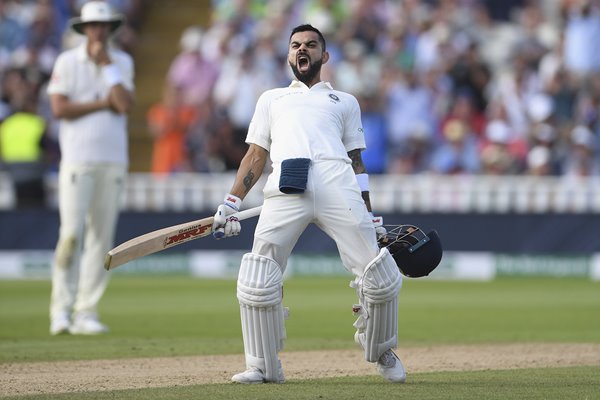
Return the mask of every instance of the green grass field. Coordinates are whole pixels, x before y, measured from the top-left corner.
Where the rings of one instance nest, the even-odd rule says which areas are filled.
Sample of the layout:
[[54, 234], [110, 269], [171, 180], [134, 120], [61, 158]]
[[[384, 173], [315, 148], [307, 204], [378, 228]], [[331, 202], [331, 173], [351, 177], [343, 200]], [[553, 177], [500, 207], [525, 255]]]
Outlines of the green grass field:
[[[155, 276], [139, 278], [115, 276], [101, 303], [101, 317], [112, 328], [109, 335], [97, 337], [66, 336], [52, 337], [48, 334], [48, 315], [49, 281], [0, 281], [0, 373], [3, 363], [43, 361], [107, 359], [140, 357], [222, 354], [243, 353], [234, 281]], [[489, 282], [456, 282], [425, 279], [406, 279], [400, 297], [400, 347], [464, 344], [523, 343], [600, 343], [600, 283], [582, 279], [505, 278]], [[89, 399], [93, 398], [146, 399], [204, 398], [209, 399], [310, 399], [401, 398], [440, 399], [444, 398], [477, 399], [487, 398], [576, 399], [600, 399], [600, 366], [584, 367], [462, 372], [443, 372], [411, 374], [409, 383], [400, 386], [385, 384], [377, 376], [296, 381], [290, 381], [283, 385], [246, 386], [222, 384], [168, 388], [17, 397], [21, 399]], [[356, 301], [354, 291], [348, 287], [349, 277], [333, 278], [296, 278], [286, 281], [284, 302], [292, 311], [286, 325], [288, 334], [285, 351], [325, 349], [354, 349], [351, 306]]]

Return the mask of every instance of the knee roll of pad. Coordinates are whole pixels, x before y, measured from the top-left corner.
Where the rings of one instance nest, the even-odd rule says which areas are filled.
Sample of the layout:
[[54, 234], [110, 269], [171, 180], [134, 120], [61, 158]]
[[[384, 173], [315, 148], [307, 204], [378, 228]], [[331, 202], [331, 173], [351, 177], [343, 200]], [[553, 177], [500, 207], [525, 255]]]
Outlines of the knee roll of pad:
[[282, 294], [283, 276], [280, 266], [270, 258], [251, 253], [243, 255], [237, 282], [237, 295], [240, 306], [242, 326], [246, 356], [247, 367], [256, 367], [264, 371], [267, 381], [277, 381], [279, 366], [278, 352], [283, 348], [283, 343], [286, 336], [284, 321], [284, 310], [282, 304]]
[[357, 329], [355, 339], [364, 348], [366, 361], [376, 362], [383, 352], [397, 346], [397, 332], [398, 296], [402, 283], [402, 278], [398, 269], [388, 250], [384, 248], [380, 252], [378, 256], [368, 264], [362, 277], [356, 278], [352, 285], [356, 289], [360, 303], [353, 308], [358, 317], [354, 325]]

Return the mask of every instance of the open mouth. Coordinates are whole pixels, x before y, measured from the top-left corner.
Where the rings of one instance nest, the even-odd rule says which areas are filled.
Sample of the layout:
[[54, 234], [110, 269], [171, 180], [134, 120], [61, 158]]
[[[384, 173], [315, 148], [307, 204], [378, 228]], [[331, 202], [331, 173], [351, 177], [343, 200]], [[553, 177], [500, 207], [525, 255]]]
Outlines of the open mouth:
[[297, 66], [298, 70], [302, 72], [306, 72], [310, 67], [310, 60], [308, 56], [304, 54], [302, 54], [297, 56]]

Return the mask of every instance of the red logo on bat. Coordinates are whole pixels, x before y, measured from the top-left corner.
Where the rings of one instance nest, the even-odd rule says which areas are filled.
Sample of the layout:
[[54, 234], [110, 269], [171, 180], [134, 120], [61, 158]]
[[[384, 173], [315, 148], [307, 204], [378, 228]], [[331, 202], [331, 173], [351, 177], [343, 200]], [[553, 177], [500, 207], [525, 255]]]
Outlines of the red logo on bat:
[[201, 237], [210, 232], [209, 229], [213, 226], [210, 224], [206, 224], [208, 225], [204, 225], [193, 227], [191, 227], [181, 231], [174, 235], [170, 236], [166, 238], [163, 245], [165, 248], [174, 245], [182, 243], [193, 239], [197, 237]]

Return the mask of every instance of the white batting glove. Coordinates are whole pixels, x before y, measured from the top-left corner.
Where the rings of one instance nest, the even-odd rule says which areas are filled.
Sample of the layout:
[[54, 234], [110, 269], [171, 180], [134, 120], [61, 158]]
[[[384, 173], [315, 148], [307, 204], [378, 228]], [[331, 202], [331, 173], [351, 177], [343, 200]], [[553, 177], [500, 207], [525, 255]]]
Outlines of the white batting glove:
[[383, 217], [379, 216], [375, 217], [371, 211], [370, 215], [376, 232], [377, 241], [383, 237], [387, 234], [387, 230], [383, 225]]
[[238, 213], [242, 202], [240, 198], [231, 194], [227, 194], [224, 199], [224, 203], [218, 206], [217, 211], [214, 216], [213, 227], [213, 237], [217, 239], [239, 235], [241, 229], [241, 225], [237, 217], [232, 215]]

